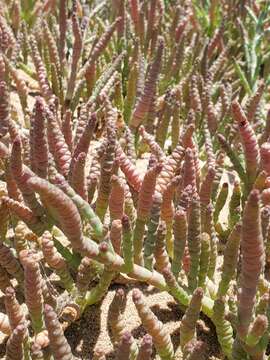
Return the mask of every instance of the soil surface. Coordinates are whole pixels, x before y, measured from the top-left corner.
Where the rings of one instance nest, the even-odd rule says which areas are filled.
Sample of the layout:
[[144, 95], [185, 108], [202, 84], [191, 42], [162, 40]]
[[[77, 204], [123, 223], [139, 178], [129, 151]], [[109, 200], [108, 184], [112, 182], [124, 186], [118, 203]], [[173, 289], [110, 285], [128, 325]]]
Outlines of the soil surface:
[[[163, 324], [167, 332], [170, 333], [175, 351], [179, 345], [179, 331], [180, 321], [184, 313], [172, 297], [167, 292], [161, 292], [154, 287], [138, 283], [126, 285], [113, 284], [106, 295], [100, 303], [88, 307], [81, 318], [68, 327], [65, 333], [76, 359], [91, 360], [95, 350], [101, 349], [105, 352], [107, 360], [111, 360], [116, 359], [116, 352], [113, 346], [107, 324], [108, 309], [114, 296], [115, 292], [119, 287], [123, 288], [127, 296], [127, 301], [124, 315], [126, 327], [132, 334], [138, 344], [140, 344], [142, 338], [146, 333], [137, 314], [137, 312], [132, 300], [132, 290], [137, 287], [143, 292], [147, 304]], [[220, 350], [216, 335], [215, 328], [209, 319], [202, 314], [201, 318], [198, 322], [197, 327], [197, 335], [199, 340], [203, 340], [207, 344], [206, 359], [221, 359], [220, 354]], [[5, 355], [7, 337], [0, 332], [0, 359], [4, 359]], [[2, 294], [0, 298], [0, 311], [4, 313], [4, 298]], [[158, 359], [157, 355], [153, 353], [153, 359]]]
[[[124, 289], [127, 295], [127, 302], [124, 317], [125, 317], [126, 329], [130, 331], [139, 344], [146, 332], [141, 323], [134, 305], [132, 301], [132, 288], [139, 287], [144, 294], [147, 304], [163, 324], [166, 330], [171, 336], [175, 350], [179, 345], [179, 327], [183, 312], [173, 298], [167, 292], [161, 292], [150, 286], [139, 284], [128, 285], [112, 285], [101, 303], [89, 307], [85, 312], [83, 317], [67, 329], [65, 333], [68, 340], [73, 350], [73, 354], [79, 359], [92, 359], [93, 353], [96, 349], [102, 349], [106, 354], [106, 359], [116, 359], [116, 353], [113, 347], [108, 329], [107, 322], [108, 309], [116, 291], [120, 286]], [[213, 356], [219, 357], [220, 351], [214, 326], [203, 314], [198, 323], [197, 330], [198, 338], [206, 342], [207, 346], [207, 360]], [[153, 353], [153, 359], [157, 358]]]

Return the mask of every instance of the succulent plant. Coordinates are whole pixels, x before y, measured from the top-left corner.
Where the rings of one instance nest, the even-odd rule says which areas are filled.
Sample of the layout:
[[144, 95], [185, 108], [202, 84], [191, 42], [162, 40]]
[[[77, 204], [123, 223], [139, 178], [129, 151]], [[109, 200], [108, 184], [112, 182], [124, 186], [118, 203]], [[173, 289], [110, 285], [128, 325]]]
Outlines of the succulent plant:
[[[90, 1], [42, 0], [36, 2], [15, 0], [0, 3], [0, 289], [4, 294], [5, 312], [0, 313], [0, 330], [7, 335], [6, 359], [75, 359], [64, 332], [71, 323], [84, 316], [86, 308], [100, 303], [112, 285], [119, 282], [133, 288], [132, 297], [145, 333], [140, 342], [125, 326], [126, 297], [122, 287], [117, 290], [108, 311], [108, 327], [116, 359], [148, 360], [157, 355], [162, 359], [209, 359], [207, 344], [199, 338], [196, 328], [202, 312], [215, 327], [221, 357], [229, 359], [266, 359], [270, 333], [269, 271], [270, 255], [270, 112], [268, 108], [270, 70], [268, 2], [195, 1], [137, 0]], [[171, 295], [185, 315], [175, 319], [181, 332], [177, 347], [160, 320], [145, 301], [143, 291], [137, 289], [139, 281]], [[96, 348], [93, 359], [106, 359], [104, 349]]]

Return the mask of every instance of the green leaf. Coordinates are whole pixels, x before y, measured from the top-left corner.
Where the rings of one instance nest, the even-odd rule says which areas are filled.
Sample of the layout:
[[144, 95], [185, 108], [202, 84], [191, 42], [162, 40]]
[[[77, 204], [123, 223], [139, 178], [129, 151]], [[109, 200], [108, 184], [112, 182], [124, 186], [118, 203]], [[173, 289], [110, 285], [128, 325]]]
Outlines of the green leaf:
[[258, 19], [256, 15], [253, 11], [249, 6], [246, 6], [247, 14], [254, 23], [256, 24], [258, 23]]
[[249, 95], [252, 95], [252, 91], [249, 84], [247, 79], [244, 73], [240, 67], [240, 66], [234, 58], [233, 60], [233, 64], [236, 72], [239, 77], [244, 88]]
[[65, 259], [68, 263], [72, 269], [76, 271], [79, 265], [80, 265], [81, 257], [80, 255], [76, 253], [72, 253], [66, 245], [65, 246], [67, 240], [63, 233], [56, 227], [54, 226], [52, 230], [52, 233], [55, 247], [56, 247], [59, 252]]

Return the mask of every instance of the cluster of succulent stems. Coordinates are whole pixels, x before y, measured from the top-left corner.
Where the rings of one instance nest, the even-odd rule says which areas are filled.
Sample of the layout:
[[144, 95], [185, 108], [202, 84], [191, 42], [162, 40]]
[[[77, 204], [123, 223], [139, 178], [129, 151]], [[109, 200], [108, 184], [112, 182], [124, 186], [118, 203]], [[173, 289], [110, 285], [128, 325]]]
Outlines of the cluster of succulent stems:
[[[134, 0], [88, 1], [46, 0], [37, 2], [13, 0], [0, 5], [0, 288], [4, 295], [4, 311], [0, 313], [0, 331], [7, 335], [6, 360], [76, 359], [64, 332], [69, 325], [83, 316], [85, 309], [101, 302], [113, 284], [125, 283], [116, 290], [108, 311], [108, 330], [117, 360], [151, 360], [155, 354], [162, 360], [210, 358], [206, 342], [200, 340], [197, 331], [202, 312], [214, 325], [222, 357], [231, 360], [265, 360], [270, 338], [270, 113], [266, 104], [269, 99], [270, 54], [267, 48], [268, 14], [270, 5], [262, 1], [245, 4], [240, 0], [232, 9], [232, 1], [210, 3], [155, 0], [144, 1]], [[180, 335], [176, 347], [164, 325], [147, 304], [140, 283], [144, 283], [169, 294], [184, 314], [177, 320]], [[125, 326], [126, 286], [133, 287], [132, 300], [146, 334], [139, 342]], [[93, 359], [105, 359], [104, 350], [96, 348]]]

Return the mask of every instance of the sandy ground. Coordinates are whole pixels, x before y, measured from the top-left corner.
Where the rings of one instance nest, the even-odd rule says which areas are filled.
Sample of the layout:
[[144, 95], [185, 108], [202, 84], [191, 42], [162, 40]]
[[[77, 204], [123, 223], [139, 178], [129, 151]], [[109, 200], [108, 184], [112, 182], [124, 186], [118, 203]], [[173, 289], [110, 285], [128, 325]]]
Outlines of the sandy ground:
[[[138, 283], [127, 285], [112, 284], [108, 292], [101, 302], [95, 305], [88, 307], [81, 318], [77, 321], [69, 326], [65, 333], [74, 355], [76, 359], [91, 360], [96, 349], [104, 350], [107, 360], [111, 360], [116, 359], [116, 352], [112, 344], [107, 324], [108, 310], [116, 290], [122, 286], [127, 296], [127, 302], [124, 315], [125, 319], [126, 329], [130, 331], [139, 345], [146, 332], [141, 323], [132, 300], [132, 289], [138, 287], [144, 293], [145, 299], [147, 304], [163, 324], [166, 330], [171, 336], [175, 351], [179, 345], [179, 331], [180, 321], [183, 315], [178, 304], [175, 301], [168, 293], [159, 291], [151, 286]], [[207, 343], [206, 359], [220, 358], [220, 349], [218, 343], [214, 326], [203, 314], [197, 325], [197, 338]], [[0, 359], [4, 359], [7, 337], [0, 333]], [[0, 311], [4, 312], [3, 295], [0, 299]], [[154, 352], [153, 359], [158, 359]]]
[[[170, 295], [165, 292], [161, 292], [150, 286], [139, 284], [133, 284], [128, 286], [116, 285], [112, 285], [109, 291], [101, 303], [88, 308], [82, 318], [67, 329], [66, 336], [73, 350], [74, 355], [79, 359], [91, 359], [93, 355], [94, 350], [101, 349], [106, 353], [106, 359], [116, 359], [116, 355], [111, 342], [110, 335], [108, 331], [107, 322], [108, 309], [117, 288], [122, 287], [125, 291], [127, 295], [127, 302], [125, 314], [126, 329], [130, 331], [139, 344], [146, 332], [141, 323], [134, 305], [132, 301], [132, 289], [137, 286], [143, 291], [147, 304], [163, 324], [167, 332], [170, 333], [175, 349], [179, 346], [179, 325], [183, 314], [178, 305]], [[199, 339], [206, 341], [207, 345], [207, 360], [214, 356], [218, 356], [220, 352], [214, 327], [205, 316], [198, 325], [197, 330]], [[153, 353], [153, 359], [157, 358]]]

